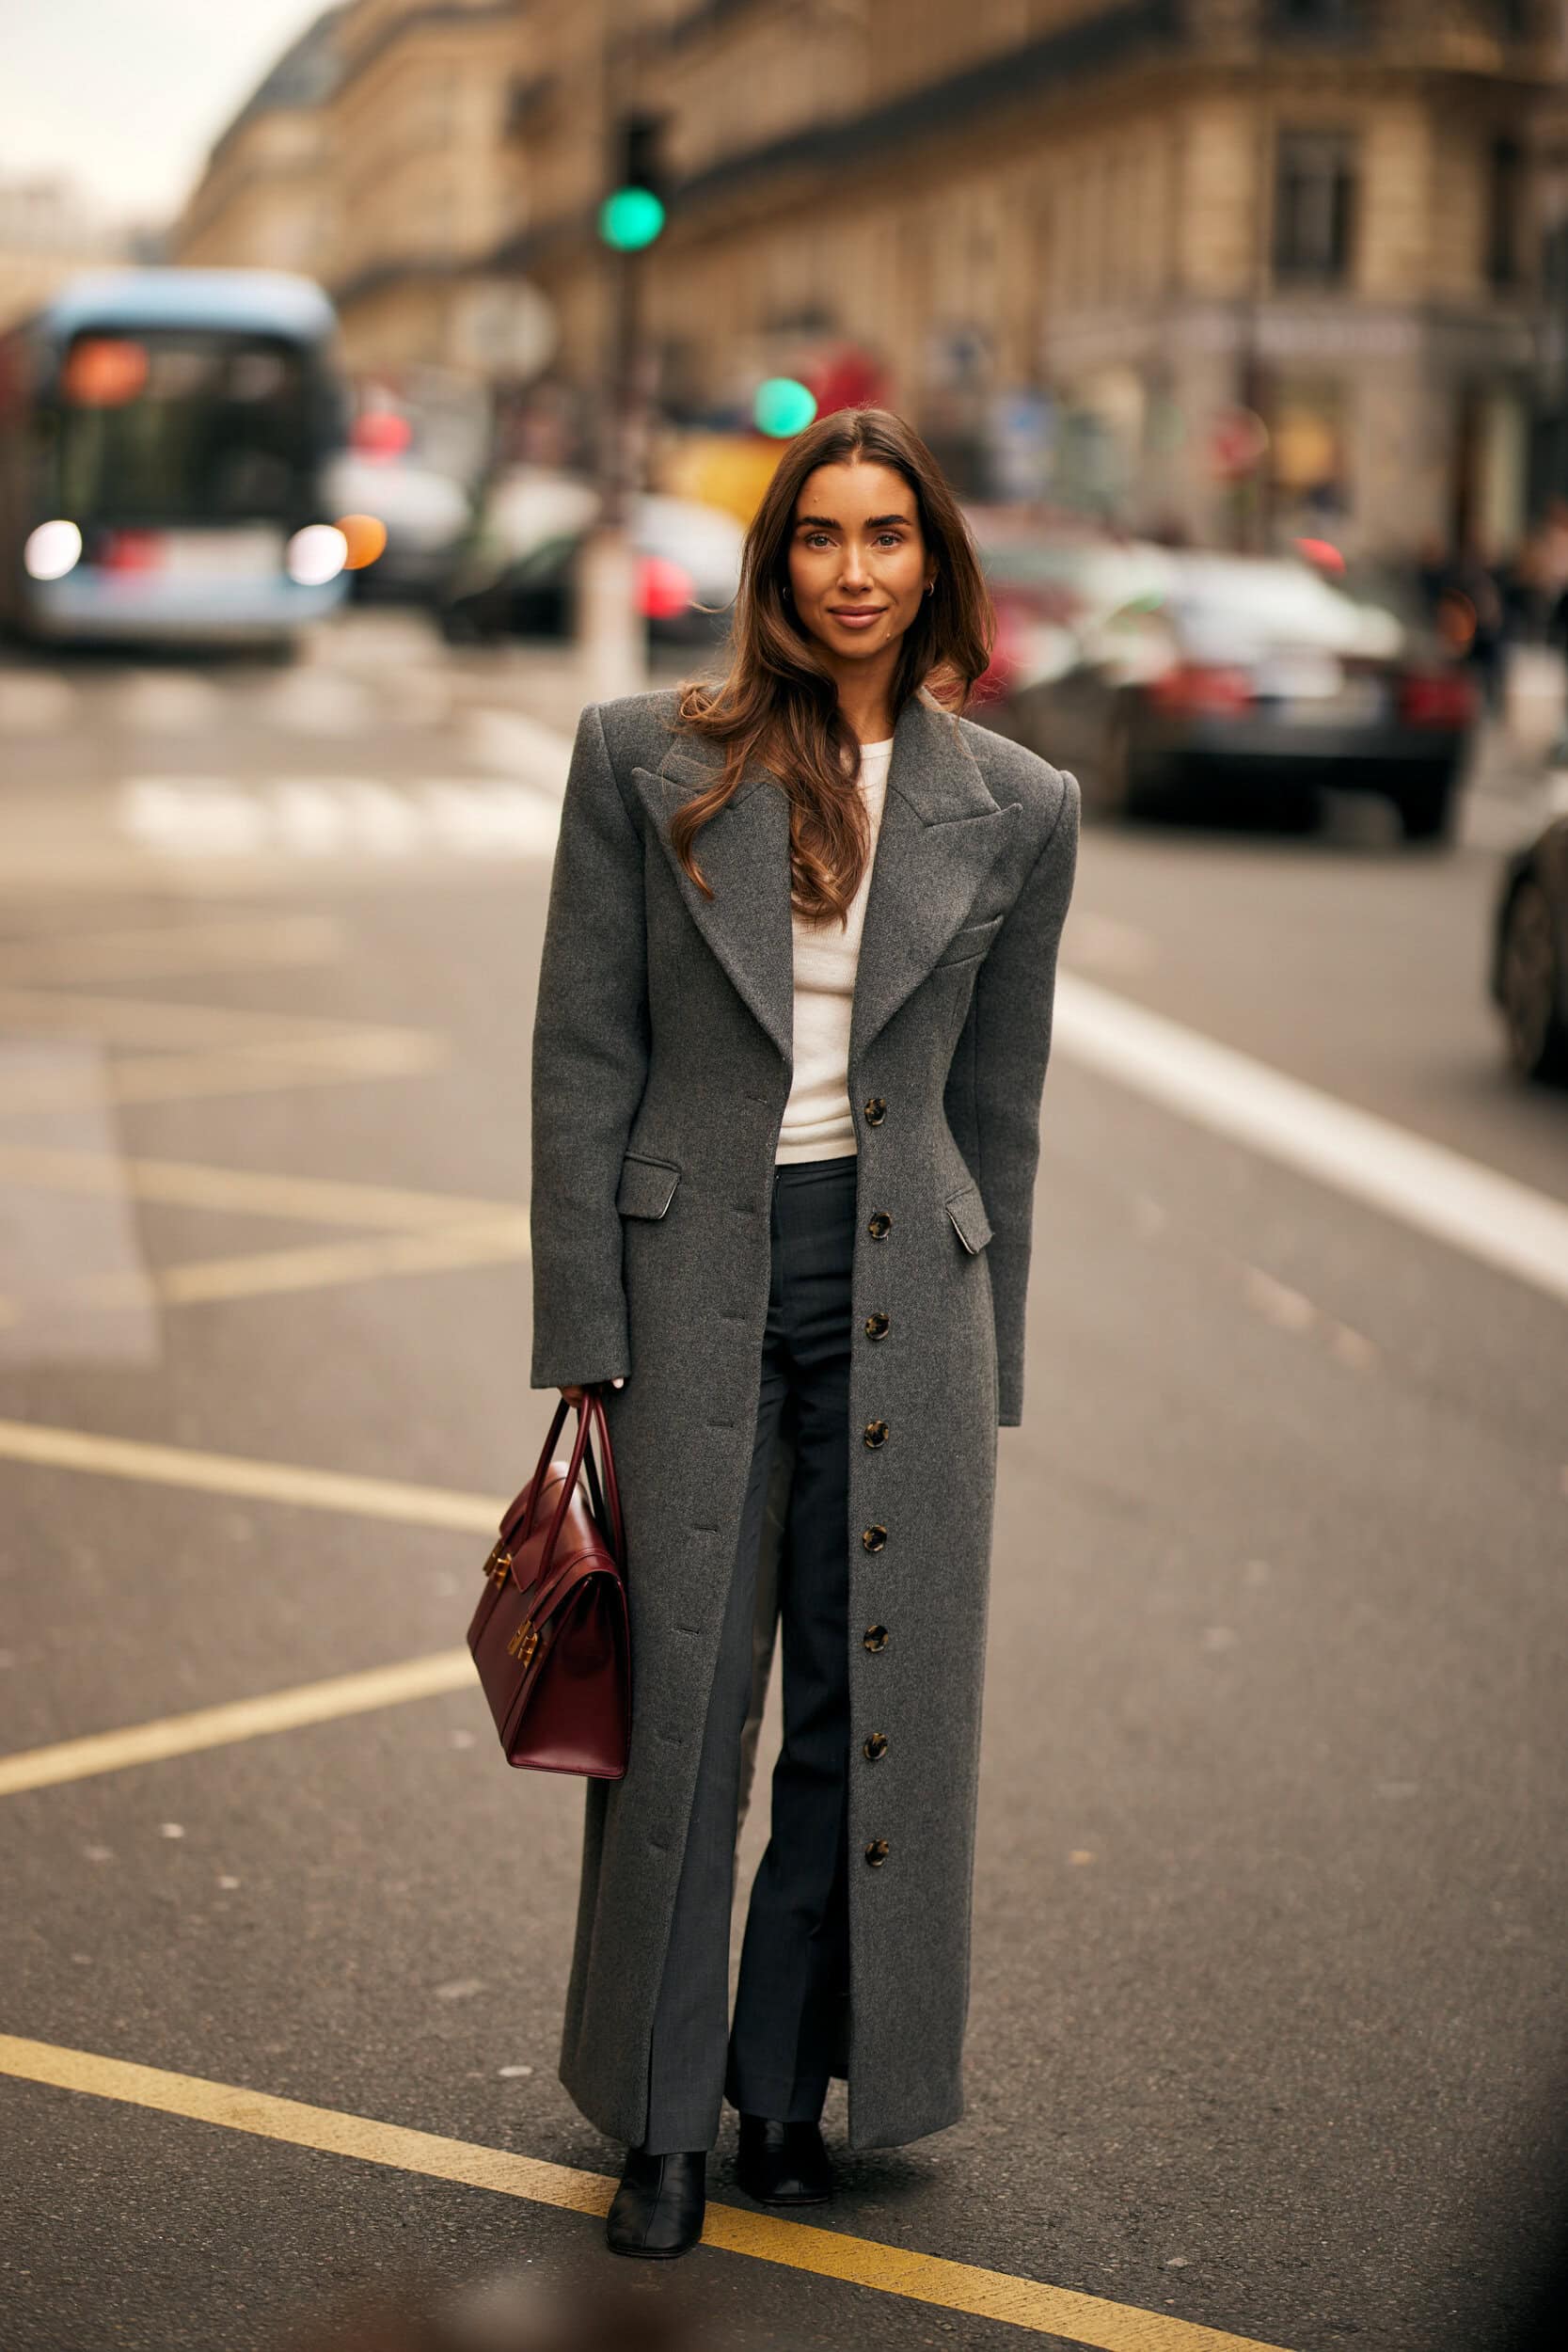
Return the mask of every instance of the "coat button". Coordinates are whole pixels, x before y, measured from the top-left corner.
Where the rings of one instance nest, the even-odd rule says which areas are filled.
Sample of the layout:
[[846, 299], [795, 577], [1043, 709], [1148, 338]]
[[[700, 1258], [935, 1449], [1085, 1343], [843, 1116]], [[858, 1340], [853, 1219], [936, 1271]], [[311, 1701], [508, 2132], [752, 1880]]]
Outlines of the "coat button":
[[890, 1213], [884, 1210], [878, 1210], [872, 1214], [868, 1221], [867, 1230], [872, 1238], [879, 1241], [885, 1238], [891, 1228], [893, 1220]]
[[878, 1311], [866, 1316], [863, 1326], [865, 1336], [873, 1342], [883, 1340], [890, 1330], [890, 1317], [884, 1312]]
[[863, 1754], [866, 1760], [873, 1763], [880, 1760], [886, 1755], [889, 1743], [885, 1733], [876, 1732], [868, 1737], [863, 1744]]
[[880, 1625], [873, 1625], [867, 1628], [863, 1638], [863, 1645], [869, 1652], [879, 1652], [886, 1646], [890, 1637], [888, 1629]]
[[874, 1096], [865, 1101], [863, 1107], [864, 1116], [868, 1124], [875, 1126], [881, 1124], [886, 1116], [886, 1100], [879, 1096]]
[[867, 1448], [876, 1449], [884, 1444], [890, 1434], [890, 1424], [884, 1420], [875, 1420], [865, 1425], [863, 1441]]
[[887, 1542], [887, 1531], [885, 1525], [878, 1523], [863, 1529], [862, 1541], [864, 1551], [872, 1554], [879, 1553], [884, 1549]]
[[871, 1867], [879, 1867], [885, 1863], [890, 1851], [889, 1841], [883, 1837], [879, 1837], [869, 1841], [864, 1850], [864, 1859]]

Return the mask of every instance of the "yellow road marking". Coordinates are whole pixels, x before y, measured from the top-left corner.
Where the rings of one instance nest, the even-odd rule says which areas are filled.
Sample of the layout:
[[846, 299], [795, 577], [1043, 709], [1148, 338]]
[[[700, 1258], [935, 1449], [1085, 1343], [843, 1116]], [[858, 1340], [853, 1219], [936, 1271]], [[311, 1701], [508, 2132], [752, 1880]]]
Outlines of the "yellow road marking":
[[443, 1041], [421, 1031], [367, 1028], [317, 1039], [305, 1038], [223, 1053], [132, 1057], [103, 1071], [72, 1069], [41, 1071], [8, 1086], [6, 1111], [46, 1111], [100, 1103], [105, 1096], [122, 1103], [170, 1101], [300, 1089], [369, 1077], [417, 1074], [437, 1065], [446, 1053]]
[[346, 1716], [398, 1705], [477, 1684], [472, 1658], [466, 1645], [388, 1666], [328, 1678], [241, 1700], [0, 1757], [0, 1797], [83, 1779]]
[[[18, 2037], [0, 2036], [0, 2072], [14, 2078], [119, 2102], [251, 2135], [584, 2215], [603, 2216], [616, 2185], [608, 2177], [268, 2094]], [[1100, 2352], [1278, 2352], [1278, 2348], [1148, 2310], [729, 2205], [709, 2202], [704, 2237], [705, 2246], [1066, 2341]]]
[[0, 1420], [0, 1457], [24, 1463], [403, 1522], [493, 1535], [504, 1505], [504, 1499], [109, 1437], [91, 1432]]
[[338, 921], [318, 915], [282, 914], [103, 931], [61, 932], [0, 942], [0, 978], [28, 981], [78, 981], [152, 978], [260, 968], [289, 968], [328, 961], [342, 954], [343, 933]]
[[145, 1304], [149, 1285], [162, 1304], [184, 1305], [302, 1291], [407, 1274], [455, 1269], [528, 1258], [531, 1232], [527, 1214], [515, 1211], [489, 1222], [455, 1226], [446, 1231], [371, 1238], [188, 1263], [144, 1274], [141, 1270], [122, 1270], [88, 1279], [74, 1288], [74, 1298], [84, 1306], [135, 1308]]
[[158, 1159], [124, 1158], [109, 1153], [0, 1142], [0, 1183], [90, 1194], [123, 1194], [164, 1203], [309, 1222], [401, 1230], [499, 1217], [515, 1212], [515, 1203], [369, 1184], [357, 1181], [307, 1177]]

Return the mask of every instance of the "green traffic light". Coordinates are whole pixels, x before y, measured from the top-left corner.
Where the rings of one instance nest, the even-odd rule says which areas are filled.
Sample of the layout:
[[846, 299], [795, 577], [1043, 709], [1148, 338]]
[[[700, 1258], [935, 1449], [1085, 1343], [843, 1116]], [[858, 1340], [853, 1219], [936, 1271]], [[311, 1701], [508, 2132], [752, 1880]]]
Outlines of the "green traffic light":
[[803, 430], [816, 417], [817, 405], [816, 398], [806, 386], [794, 379], [779, 377], [765, 379], [757, 388], [753, 404], [753, 418], [758, 430], [772, 437], [789, 437]]
[[602, 239], [614, 249], [624, 251], [641, 250], [653, 243], [661, 231], [666, 218], [664, 205], [651, 190], [635, 186], [624, 186], [614, 191], [600, 207], [599, 227]]

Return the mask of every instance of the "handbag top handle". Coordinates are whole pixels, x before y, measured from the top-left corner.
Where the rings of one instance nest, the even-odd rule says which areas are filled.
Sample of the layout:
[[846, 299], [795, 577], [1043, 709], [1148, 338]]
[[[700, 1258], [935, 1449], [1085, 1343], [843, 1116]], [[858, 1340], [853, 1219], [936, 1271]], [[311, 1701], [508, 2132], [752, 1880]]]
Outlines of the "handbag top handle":
[[[587, 1452], [590, 1490], [601, 1521], [604, 1517], [604, 1502], [594, 1456], [587, 1444], [591, 1430], [597, 1428], [611, 1507], [610, 1524], [617, 1559], [624, 1562], [625, 1547], [620, 1500], [601, 1400], [595, 1390], [587, 1390], [578, 1410], [578, 1426], [566, 1477], [563, 1481], [545, 1548], [545, 1559], [551, 1559]], [[571, 1401], [563, 1397], [556, 1408], [530, 1485], [523, 1520], [513, 1540], [517, 1544], [526, 1543], [531, 1535], [538, 1497], [543, 1490], [546, 1471]]]

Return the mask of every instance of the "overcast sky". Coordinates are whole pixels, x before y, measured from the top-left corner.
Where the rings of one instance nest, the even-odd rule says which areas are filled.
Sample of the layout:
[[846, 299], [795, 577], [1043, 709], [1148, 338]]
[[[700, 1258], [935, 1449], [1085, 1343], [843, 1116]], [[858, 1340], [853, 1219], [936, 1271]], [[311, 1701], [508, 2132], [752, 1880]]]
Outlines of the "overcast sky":
[[207, 149], [277, 56], [322, 10], [322, 0], [44, 0], [6, 9], [6, 104], [0, 123], [0, 175], [8, 180], [60, 171], [74, 180], [96, 209], [117, 217], [158, 224], [176, 211], [200, 168]]

